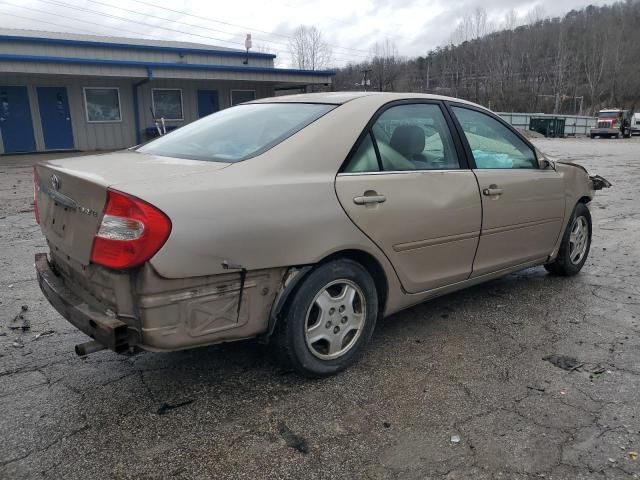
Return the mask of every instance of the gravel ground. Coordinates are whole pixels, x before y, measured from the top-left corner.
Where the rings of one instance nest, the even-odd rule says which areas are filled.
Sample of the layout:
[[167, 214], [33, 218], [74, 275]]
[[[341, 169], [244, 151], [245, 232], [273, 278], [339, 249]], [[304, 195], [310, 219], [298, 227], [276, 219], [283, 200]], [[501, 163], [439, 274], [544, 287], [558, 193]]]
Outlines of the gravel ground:
[[[581, 275], [569, 279], [553, 278], [537, 267], [423, 304], [381, 322], [362, 361], [341, 375], [321, 381], [308, 381], [281, 370], [258, 344], [245, 342], [176, 353], [121, 356], [103, 351], [84, 359], [74, 356], [73, 346], [88, 339], [55, 313], [38, 290], [33, 267], [33, 253], [45, 251], [45, 243], [32, 217], [30, 158], [0, 160], [0, 478], [320, 478], [377, 479], [540, 478], [569, 479], [640, 478], [640, 403], [640, 138], [628, 140], [534, 140], [544, 152], [577, 161], [615, 185], [597, 196], [592, 205], [594, 236], [591, 254]], [[576, 365], [549, 355], [568, 355], [578, 360]], [[29, 330], [9, 328], [28, 322]], [[23, 304], [29, 308], [15, 323]]]

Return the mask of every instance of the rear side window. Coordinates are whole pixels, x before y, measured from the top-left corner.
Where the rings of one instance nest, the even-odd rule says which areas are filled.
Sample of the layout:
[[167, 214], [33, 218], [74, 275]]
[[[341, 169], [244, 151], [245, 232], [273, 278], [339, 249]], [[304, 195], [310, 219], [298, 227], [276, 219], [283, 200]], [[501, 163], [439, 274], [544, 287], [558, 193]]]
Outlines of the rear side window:
[[380, 171], [378, 160], [376, 154], [371, 136], [369, 133], [361, 142], [359, 147], [348, 164], [346, 171], [354, 173], [361, 172], [375, 172]]
[[[444, 116], [438, 105], [424, 103], [393, 106], [380, 115], [346, 167], [347, 172], [395, 171], [434, 170], [459, 169], [460, 165], [452, 138]], [[374, 140], [377, 148], [378, 158], [372, 144]]]
[[451, 107], [461, 125], [472, 152], [477, 169], [533, 169], [538, 168], [537, 161], [533, 150], [513, 132], [497, 120], [483, 113], [460, 107]]
[[263, 153], [286, 139], [333, 109], [336, 105], [291, 103], [262, 103], [241, 105], [223, 110], [198, 120], [159, 138], [137, 149], [140, 152], [155, 155], [197, 160], [224, 162], [238, 162]]

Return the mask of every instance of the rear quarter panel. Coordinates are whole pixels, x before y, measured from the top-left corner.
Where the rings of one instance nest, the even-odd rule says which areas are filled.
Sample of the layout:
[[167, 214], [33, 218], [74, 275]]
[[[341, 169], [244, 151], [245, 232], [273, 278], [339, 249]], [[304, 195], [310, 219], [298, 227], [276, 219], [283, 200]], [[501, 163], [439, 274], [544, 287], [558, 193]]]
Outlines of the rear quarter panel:
[[334, 182], [337, 171], [366, 123], [379, 106], [379, 102], [364, 98], [343, 105], [264, 154], [232, 165], [222, 170], [166, 180], [160, 184], [156, 181], [142, 181], [120, 184], [113, 187], [148, 201], [166, 213], [172, 221], [172, 232], [166, 243], [150, 262], [159, 274], [167, 278], [182, 278], [229, 273], [223, 267], [223, 262], [245, 267], [248, 271], [316, 263], [336, 251], [354, 249], [365, 251], [377, 259], [387, 274], [390, 292], [401, 292], [395, 273], [385, 256], [348, 218], [337, 199]]

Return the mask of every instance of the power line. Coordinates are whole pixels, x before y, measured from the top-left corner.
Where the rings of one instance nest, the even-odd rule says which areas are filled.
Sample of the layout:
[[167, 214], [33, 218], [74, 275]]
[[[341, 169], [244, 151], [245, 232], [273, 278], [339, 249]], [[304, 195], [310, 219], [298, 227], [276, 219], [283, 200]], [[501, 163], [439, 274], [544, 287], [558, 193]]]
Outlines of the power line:
[[[187, 26], [225, 34], [238, 35], [238, 32], [228, 32], [223, 30], [219, 30], [190, 23], [183, 22], [178, 20], [162, 17], [144, 12], [137, 11], [118, 6], [116, 6], [96, 0], [87, 0], [89, 2], [135, 14], [157, 19]], [[268, 42], [277, 45], [287, 47], [288, 45], [264, 39], [254, 38], [255, 40]], [[244, 45], [244, 42], [236, 42], [241, 43]]]
[[[88, 33], [95, 35], [95, 32], [85, 29], [78, 27], [70, 27], [69, 25], [65, 25], [48, 21], [38, 19], [30, 17], [26, 17], [10, 13], [4, 12], [3, 11], [3, 15], [11, 16], [17, 18], [25, 20], [38, 22], [64, 28], [72, 28], [75, 30], [81, 30]], [[106, 26], [103, 28], [111, 28]], [[152, 39], [148, 35], [147, 38]], [[90, 21], [85, 23], [91, 23]]]
[[[158, 25], [149, 24], [131, 19], [93, 10], [49, 0], [37, 0], [41, 2], [70, 9], [99, 15], [101, 16], [146, 26], [152, 28], [161, 29], [178, 33], [195, 36], [219, 42], [230, 43], [244, 46], [243, 42], [228, 40], [202, 35], [195, 33], [191, 33]], [[62, 16], [40, 10], [10, 3], [3, 2], [14, 7], [33, 11], [39, 13], [43, 13], [47, 15], [51, 15]], [[94, 24], [101, 25], [91, 22], [85, 22]], [[78, 19], [74, 19], [80, 21], [85, 21]], [[138, 33], [129, 31], [131, 33]]]
[[[122, 17], [63, 3], [51, 0], [39, 0], [41, 2], [70, 9], [99, 15], [118, 20], [134, 23], [137, 25], [144, 25], [151, 28], [155, 28], [180, 33], [186, 35], [191, 35], [215, 41], [240, 45], [244, 47], [244, 43], [235, 41], [216, 38], [161, 26], [137, 21], [130, 18]], [[151, 39], [154, 35], [143, 34], [139, 32], [102, 24], [83, 19], [76, 18], [49, 12], [45, 12], [37, 9], [14, 4], [2, 0], [1, 4], [34, 12], [40, 14], [44, 14], [87, 24], [95, 25], [104, 29], [114, 30], [123, 32], [137, 36], [142, 36]], [[57, 24], [27, 17], [22, 17], [15, 15], [11, 15], [15, 17], [39, 22], [52, 24], [60, 27], [77, 29], [79, 27], [74, 27]], [[336, 57], [335, 61], [347, 63], [353, 60], [349, 58], [342, 58]], [[274, 51], [288, 56], [290, 53], [282, 50], [272, 49]], [[165, 21], [171, 21], [171, 20], [160, 17], [155, 17]], [[141, 12], [133, 12], [139, 15], [147, 15]], [[88, 32], [94, 34], [95, 32], [90, 31]], [[85, 28], [81, 30], [87, 31]]]
[[[1, 4], [29, 10], [33, 11], [37, 13], [42, 13], [48, 16], [52, 16], [80, 22], [97, 26], [104, 29], [120, 31], [133, 34], [140, 35], [148, 39], [155, 39], [153, 36], [132, 31], [118, 28], [94, 22], [56, 14], [48, 12], [44, 12], [34, 9], [4, 2], [0, 2]], [[27, 17], [5, 12], [4, 14], [14, 17], [26, 20], [49, 24], [67, 29], [82, 30], [87, 33], [95, 35], [96, 32], [78, 27], [60, 24], [31, 17]]]
[[[87, 13], [96, 14], [122, 21], [133, 23], [137, 25], [144, 25], [148, 27], [194, 36], [217, 42], [221, 42], [244, 46], [244, 42], [223, 39], [195, 33], [143, 22], [129, 18], [89, 9], [52, 0], [38, 0], [40, 2]], [[39, 10], [5, 2], [8, 5], [33, 11], [39, 13], [46, 13]], [[173, 21], [170, 19], [149, 15], [142, 12], [130, 11], [138, 15], [149, 16], [165, 21]], [[287, 56], [291, 54], [287, 51], [269, 47], [272, 51]], [[352, 60], [351, 58], [335, 57], [337, 61], [347, 63]], [[187, 24], [190, 26], [195, 26], [199, 28], [208, 29], [207, 27], [201, 27], [191, 24]], [[130, 33], [139, 34], [136, 32], [127, 31]], [[75, 20], [84, 22], [84, 20], [74, 19]], [[95, 24], [101, 26], [100, 24]]]
[[[283, 34], [240, 25], [197, 15], [187, 12], [173, 9], [142, 0], [131, 0], [137, 3], [142, 4], [156, 8], [202, 20], [215, 23], [218, 23], [249, 31], [258, 32], [273, 36], [276, 36], [289, 39], [293, 38], [292, 35]], [[347, 50], [355, 52], [362, 52], [356, 56], [369, 56], [369, 52], [365, 50], [339, 46], [337, 45], [327, 44], [333, 48]], [[95, 0], [87, 0], [96, 3], [102, 3]]]

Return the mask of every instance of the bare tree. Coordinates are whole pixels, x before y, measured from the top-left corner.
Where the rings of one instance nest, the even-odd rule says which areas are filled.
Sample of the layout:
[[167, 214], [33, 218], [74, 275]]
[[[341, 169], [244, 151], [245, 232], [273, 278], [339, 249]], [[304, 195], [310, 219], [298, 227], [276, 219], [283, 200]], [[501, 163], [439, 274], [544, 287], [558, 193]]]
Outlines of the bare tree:
[[425, 91], [469, 99], [499, 111], [520, 111], [574, 113], [581, 110], [593, 112], [605, 107], [621, 107], [633, 109], [640, 104], [640, 77], [637, 73], [640, 50], [635, 33], [640, 29], [640, 0], [625, 0], [611, 5], [591, 6], [569, 12], [562, 18], [547, 18], [539, 7], [519, 18], [513, 11], [507, 13], [498, 31], [488, 20], [482, 9], [471, 11], [455, 25], [448, 45], [433, 49], [425, 55], [411, 59], [402, 59], [391, 41], [379, 43], [373, 48], [371, 60], [340, 69], [335, 82], [336, 88], [359, 89], [363, 70], [371, 69], [372, 87], [377, 90]]
[[380, 91], [394, 91], [397, 80], [401, 73], [401, 65], [404, 61], [399, 57], [396, 44], [387, 38], [383, 43], [376, 43], [372, 49], [371, 72], [371, 77], [372, 85]]
[[517, 27], [519, 22], [519, 18], [517, 12], [512, 8], [505, 14], [504, 19], [502, 26], [505, 30], [512, 30]]
[[[253, 51], [257, 52], [262, 53], [274, 54], [274, 50], [272, 48], [265, 44], [258, 43], [253, 46]], [[282, 59], [277, 56], [273, 59], [273, 63], [274, 67], [278, 67], [282, 66]]]
[[324, 40], [321, 32], [314, 26], [308, 26], [300, 25], [294, 32], [288, 46], [291, 54], [293, 65], [299, 69], [310, 70], [317, 70], [327, 68], [331, 61], [332, 53], [332, 49]]
[[584, 35], [580, 47], [580, 55], [583, 67], [585, 79], [587, 83], [589, 92], [589, 100], [592, 106], [599, 105], [601, 94], [601, 83], [603, 79], [608, 53], [609, 35], [606, 27], [600, 24], [598, 16], [593, 15], [593, 10], [588, 8], [584, 20]]
[[537, 5], [528, 12], [525, 17], [525, 22], [530, 25], [534, 25], [539, 23], [543, 21], [547, 16], [545, 11], [543, 7], [539, 5]]

